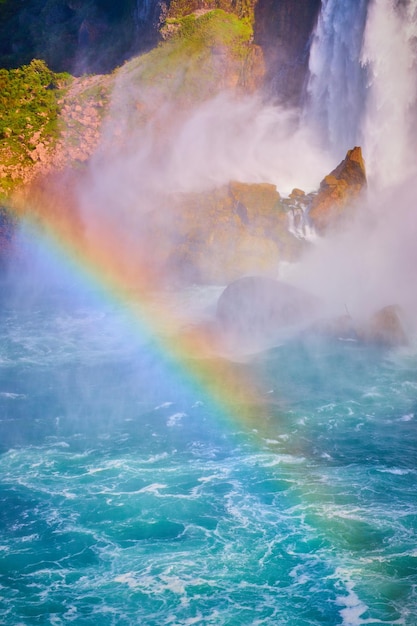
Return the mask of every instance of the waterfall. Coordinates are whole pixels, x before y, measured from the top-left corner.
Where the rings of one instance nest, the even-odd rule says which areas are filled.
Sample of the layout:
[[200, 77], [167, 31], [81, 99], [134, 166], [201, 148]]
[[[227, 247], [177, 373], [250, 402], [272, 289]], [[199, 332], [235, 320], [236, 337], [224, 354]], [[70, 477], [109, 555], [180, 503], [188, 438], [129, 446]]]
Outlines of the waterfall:
[[380, 188], [400, 182], [411, 174], [416, 165], [415, 151], [417, 88], [417, 0], [402, 1], [384, 0], [374, 0], [370, 7], [367, 21], [361, 58], [362, 65], [367, 68], [368, 79], [366, 108], [362, 123], [364, 141], [363, 146], [369, 174]]
[[338, 158], [355, 145], [362, 145], [367, 166], [368, 176], [378, 188], [399, 182], [409, 175], [414, 163], [413, 144], [416, 133], [417, 83], [417, 0], [353, 0], [349, 2], [337, 0], [324, 0], [311, 47], [304, 119], [319, 132], [322, 143]]
[[368, 0], [352, 0], [348, 1], [332, 0], [323, 0], [321, 10], [311, 46], [309, 64], [309, 78], [307, 88], [307, 100], [305, 112], [306, 121], [316, 127], [326, 148], [330, 148], [337, 158], [341, 158], [347, 150], [360, 142], [359, 132], [364, 96], [366, 88], [366, 69], [359, 63], [365, 26]]

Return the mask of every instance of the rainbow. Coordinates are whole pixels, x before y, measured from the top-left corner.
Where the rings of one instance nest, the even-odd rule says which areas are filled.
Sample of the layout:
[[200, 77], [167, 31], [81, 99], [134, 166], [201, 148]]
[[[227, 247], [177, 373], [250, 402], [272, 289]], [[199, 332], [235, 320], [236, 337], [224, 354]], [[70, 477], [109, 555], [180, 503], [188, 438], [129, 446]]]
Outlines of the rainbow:
[[215, 413], [261, 435], [264, 439], [268, 439], [267, 420], [262, 419], [262, 414], [268, 411], [267, 397], [247, 373], [246, 369], [216, 355], [212, 348], [212, 337], [209, 328], [197, 327], [178, 332], [182, 322], [174, 314], [175, 307], [162, 306], [154, 288], [160, 278], [149, 265], [140, 250], [129, 251], [129, 255], [122, 255], [120, 237], [111, 217], [101, 219], [89, 225], [88, 236], [84, 232], [73, 197], [66, 199], [56, 193], [47, 195], [47, 189], [32, 189], [30, 203], [27, 197], [16, 199], [13, 209], [24, 229], [57, 259], [71, 267], [76, 277], [88, 282], [95, 289], [99, 288], [108, 300], [116, 302], [126, 314], [130, 327], [129, 331], [152, 341], [157, 357], [175, 371], [177, 377], [193, 387], [204, 400], [204, 404], [212, 406]]
[[[129, 331], [151, 339], [158, 358], [169, 365], [176, 374], [195, 390], [215, 420], [235, 427], [251, 436], [251, 442], [262, 449], [283, 454], [285, 443], [280, 442], [277, 449], [277, 405], [272, 406], [267, 396], [267, 390], [263, 390], [244, 368], [240, 368], [210, 352], [210, 337], [203, 327], [187, 333], [177, 333], [178, 321], [169, 307], [161, 307], [160, 302], [155, 296], [154, 282], [156, 278], [139, 251], [127, 260], [119, 256], [120, 242], [111, 224], [101, 221], [84, 237], [71, 212], [63, 209], [52, 211], [50, 205], [41, 203], [41, 197], [31, 204], [17, 205], [15, 209], [23, 227], [29, 229], [29, 234], [41, 242], [57, 259], [70, 266], [80, 280], [86, 280], [95, 288], [99, 287], [106, 298], [120, 305], [129, 319]], [[303, 464], [300, 469], [304, 477], [303, 486], [298, 483], [297, 492], [292, 495], [296, 512], [301, 498], [311, 517], [310, 523], [329, 529], [332, 544], [338, 555], [344, 555], [343, 537], [339, 544], [337, 518], [325, 517], [319, 503], [328, 501], [328, 495], [309, 468]], [[372, 563], [368, 566], [354, 562], [354, 573], [357, 577], [366, 575], [373, 579], [377, 574]], [[353, 587], [349, 572], [353, 562], [348, 560], [346, 579], [347, 592]], [[274, 420], [269, 420], [273, 412]]]

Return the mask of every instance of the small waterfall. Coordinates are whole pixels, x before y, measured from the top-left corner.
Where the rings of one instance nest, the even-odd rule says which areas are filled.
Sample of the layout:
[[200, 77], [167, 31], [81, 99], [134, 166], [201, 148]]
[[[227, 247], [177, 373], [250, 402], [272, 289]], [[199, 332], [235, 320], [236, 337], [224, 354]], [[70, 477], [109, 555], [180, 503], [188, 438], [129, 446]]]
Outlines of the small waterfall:
[[326, 148], [330, 148], [337, 158], [342, 158], [348, 149], [360, 143], [359, 131], [367, 80], [366, 71], [360, 62], [361, 51], [366, 21], [368, 0], [323, 0], [321, 10], [311, 46], [309, 64], [309, 78], [307, 88], [307, 99], [304, 118], [317, 129]]
[[310, 51], [309, 75], [304, 119], [318, 131], [324, 146], [330, 149], [337, 158], [342, 158], [347, 150], [355, 145], [362, 145], [369, 178], [375, 186], [382, 187], [399, 182], [409, 175], [416, 159], [413, 153], [414, 140], [416, 136], [417, 78], [417, 0], [324, 0]]

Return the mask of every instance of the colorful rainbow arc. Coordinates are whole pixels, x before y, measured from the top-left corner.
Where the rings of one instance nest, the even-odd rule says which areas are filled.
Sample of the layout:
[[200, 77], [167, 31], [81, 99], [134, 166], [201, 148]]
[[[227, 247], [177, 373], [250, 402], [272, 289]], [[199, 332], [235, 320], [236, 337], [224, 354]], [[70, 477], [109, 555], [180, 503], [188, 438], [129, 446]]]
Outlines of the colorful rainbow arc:
[[268, 409], [266, 398], [244, 368], [215, 355], [212, 349], [212, 339], [208, 328], [198, 327], [182, 332], [177, 332], [181, 324], [173, 312], [175, 307], [163, 307], [155, 294], [156, 276], [138, 248], [127, 255], [121, 255], [120, 232], [103, 219], [88, 228], [88, 237], [83, 233], [78, 222], [74, 218], [70, 207], [52, 207], [49, 201], [43, 207], [41, 203], [43, 196], [36, 198], [30, 208], [21, 202], [16, 206], [16, 212], [23, 225], [30, 230], [30, 235], [42, 241], [42, 245], [53, 251], [54, 256], [70, 264], [78, 276], [88, 279], [96, 287], [100, 287], [107, 297], [121, 305], [131, 322], [131, 329], [149, 338], [162, 359], [169, 362], [182, 379], [195, 386], [201, 396], [226, 418], [262, 435], [265, 439], [269, 438], [267, 420], [263, 420], [261, 414]]

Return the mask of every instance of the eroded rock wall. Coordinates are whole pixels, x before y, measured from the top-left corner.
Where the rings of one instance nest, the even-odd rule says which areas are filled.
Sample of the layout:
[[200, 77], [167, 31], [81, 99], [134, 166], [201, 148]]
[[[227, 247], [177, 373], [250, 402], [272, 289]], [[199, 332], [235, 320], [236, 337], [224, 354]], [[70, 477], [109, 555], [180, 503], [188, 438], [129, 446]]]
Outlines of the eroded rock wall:
[[280, 100], [295, 105], [300, 103], [307, 72], [311, 37], [314, 30], [321, 6], [321, 0], [280, 0], [273, 2], [269, 0], [258, 0], [255, 9], [255, 23], [254, 28], [255, 42], [263, 48], [267, 70], [266, 81], [267, 90]]

